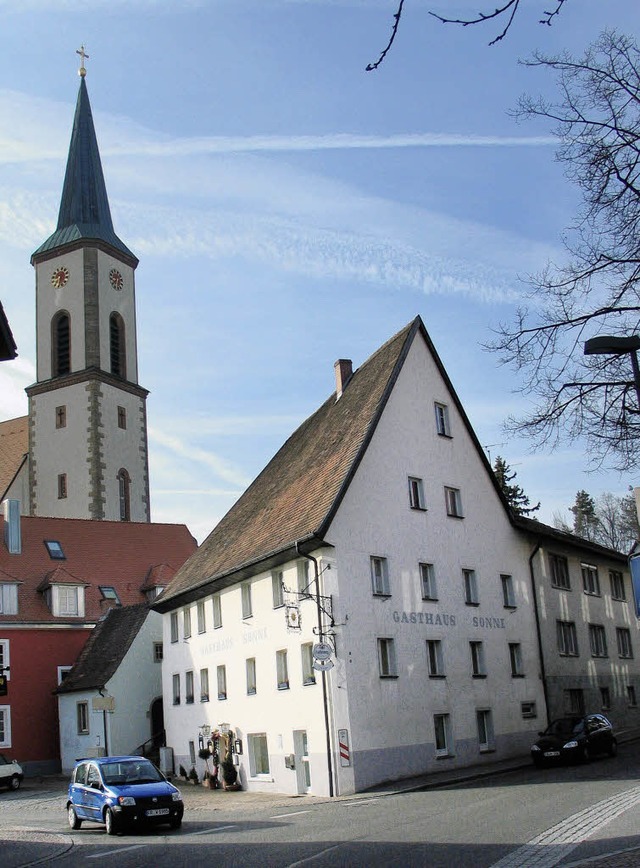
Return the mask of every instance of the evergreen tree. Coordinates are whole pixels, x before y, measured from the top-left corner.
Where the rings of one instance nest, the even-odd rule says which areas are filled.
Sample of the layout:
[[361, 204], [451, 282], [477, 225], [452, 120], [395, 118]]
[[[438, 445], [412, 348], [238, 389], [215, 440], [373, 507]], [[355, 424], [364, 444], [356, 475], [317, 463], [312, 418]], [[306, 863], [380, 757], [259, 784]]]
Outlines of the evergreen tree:
[[517, 515], [528, 516], [537, 511], [540, 507], [540, 501], [534, 506], [530, 506], [530, 499], [524, 492], [521, 486], [515, 483], [516, 474], [501, 456], [497, 456], [493, 468], [498, 482], [508, 502], [512, 509]]
[[593, 499], [585, 490], [579, 490], [576, 495], [575, 501], [573, 506], [569, 508], [574, 517], [573, 532], [577, 535], [591, 541], [597, 541], [600, 523], [596, 513], [596, 507]]

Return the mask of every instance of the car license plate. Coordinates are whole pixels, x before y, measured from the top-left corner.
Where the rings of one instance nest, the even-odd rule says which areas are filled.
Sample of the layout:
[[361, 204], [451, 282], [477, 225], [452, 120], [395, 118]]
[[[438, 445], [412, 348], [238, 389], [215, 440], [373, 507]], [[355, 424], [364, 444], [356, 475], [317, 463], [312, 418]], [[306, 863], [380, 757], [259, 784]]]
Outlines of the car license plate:
[[547, 751], [543, 753], [545, 757], [556, 757], [560, 756], [560, 751]]
[[164, 808], [160, 809], [150, 809], [145, 812], [145, 815], [150, 817], [153, 816], [159, 816], [168, 815], [170, 812], [169, 808]]

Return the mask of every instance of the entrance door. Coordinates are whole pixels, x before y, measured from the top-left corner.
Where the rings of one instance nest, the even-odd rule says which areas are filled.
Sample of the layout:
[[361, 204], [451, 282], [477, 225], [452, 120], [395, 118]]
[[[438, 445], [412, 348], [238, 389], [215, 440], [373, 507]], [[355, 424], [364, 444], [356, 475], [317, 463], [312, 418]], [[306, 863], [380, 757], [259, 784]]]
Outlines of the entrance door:
[[295, 766], [297, 781], [297, 791], [300, 795], [311, 791], [311, 783], [310, 766], [307, 735], [307, 731], [294, 731], [293, 736], [295, 760]]
[[164, 719], [163, 714], [163, 702], [162, 698], [156, 698], [151, 705], [151, 735], [152, 745], [154, 749], [165, 746]]

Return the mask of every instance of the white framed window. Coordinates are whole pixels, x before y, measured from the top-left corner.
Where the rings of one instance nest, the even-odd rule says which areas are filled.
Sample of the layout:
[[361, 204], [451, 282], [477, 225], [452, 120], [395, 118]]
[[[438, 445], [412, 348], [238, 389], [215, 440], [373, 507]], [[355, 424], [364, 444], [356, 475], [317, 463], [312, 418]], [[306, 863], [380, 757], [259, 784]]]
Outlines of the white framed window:
[[521, 704], [521, 712], [522, 718], [533, 718], [537, 717], [537, 707], [535, 701], [523, 701]]
[[247, 695], [255, 695], [257, 692], [256, 669], [256, 658], [246, 658], [246, 689]]
[[609, 574], [612, 598], [621, 601], [626, 601], [626, 594], [625, 590], [624, 577], [622, 572], [617, 570], [610, 570]]
[[616, 636], [618, 652], [619, 657], [624, 658], [633, 658], [633, 653], [631, 641], [631, 634], [629, 628], [616, 628]]
[[188, 606], [183, 609], [183, 636], [185, 640], [191, 637], [191, 608]]
[[579, 656], [576, 627], [575, 622], [561, 621], [557, 620], [557, 638], [559, 654], [563, 656]]
[[445, 676], [443, 659], [442, 644], [442, 640], [426, 640], [428, 668], [428, 673], [431, 678], [442, 678]]
[[370, 562], [372, 589], [374, 595], [390, 596], [390, 589], [388, 567], [388, 562], [386, 558], [371, 555]]
[[[0, 639], [0, 672], [5, 675], [8, 681], [11, 679], [10, 667], [10, 639]], [[3, 669], [7, 671], [2, 672]]]
[[76, 703], [77, 734], [89, 734], [89, 708], [87, 700]]
[[438, 435], [446, 437], [451, 437], [451, 431], [450, 426], [448, 406], [437, 401], [434, 405], [436, 422], [436, 428]]
[[181, 700], [180, 679], [180, 674], [173, 674], [172, 681], [173, 705], [180, 705]]
[[524, 677], [522, 655], [522, 649], [520, 643], [509, 643], [509, 651], [511, 671], [512, 677]]
[[18, 583], [0, 583], [0, 615], [14, 615], [18, 613]]
[[313, 643], [303, 643], [301, 646], [301, 651], [302, 673], [303, 685], [310, 685], [316, 683], [315, 669], [313, 667], [313, 655], [312, 653]]
[[550, 570], [551, 583], [554, 587], [565, 590], [571, 590], [568, 561], [566, 557], [558, 554], [550, 553], [548, 557]]
[[581, 567], [583, 582], [583, 589], [586, 594], [600, 596], [600, 587], [597, 567], [586, 564], [582, 564]]
[[608, 655], [605, 629], [603, 625], [589, 624], [589, 635], [591, 654], [595, 657], [607, 657]]
[[243, 583], [241, 587], [242, 618], [246, 619], [252, 616], [252, 598], [251, 583]]
[[185, 704], [194, 704], [194, 674], [192, 670], [188, 670], [185, 674]]
[[53, 585], [51, 589], [53, 605], [53, 615], [60, 617], [84, 617], [84, 587], [68, 585]]
[[221, 598], [219, 594], [215, 594], [212, 599], [213, 613], [213, 628], [216, 629], [222, 627]]
[[250, 777], [256, 777], [263, 775], [269, 775], [270, 771], [268, 745], [266, 733], [252, 733], [247, 735], [249, 754], [249, 761]]
[[426, 510], [423, 487], [423, 482], [421, 478], [409, 476], [408, 478], [409, 500], [411, 509], [422, 510]]
[[306, 599], [311, 597], [310, 586], [310, 561], [306, 559], [298, 561], [296, 566], [297, 572], [297, 592], [300, 597]]
[[397, 668], [394, 638], [378, 638], [377, 642], [379, 671], [380, 677], [385, 677], [394, 678], [398, 676]]
[[480, 751], [491, 751], [495, 749], [495, 741], [492, 714], [491, 709], [477, 709], [476, 714], [477, 727], [479, 747]]
[[288, 690], [290, 686], [289, 682], [288, 663], [288, 656], [286, 648], [276, 651], [276, 661], [277, 683], [278, 690]]
[[503, 603], [505, 608], [516, 608], [516, 604], [515, 591], [513, 577], [507, 574], [502, 574], [500, 575], [503, 597]]
[[223, 701], [227, 699], [227, 690], [226, 665], [217, 665], [217, 696], [218, 700]]
[[197, 602], [197, 628], [199, 634], [206, 632], [206, 619], [205, 602], [206, 601], [202, 600]]
[[65, 665], [57, 667], [57, 681], [58, 685], [62, 684], [62, 683], [68, 675], [73, 666]]
[[175, 611], [170, 613], [170, 639], [171, 643], [178, 643], [178, 613]]
[[208, 668], [202, 668], [200, 671], [200, 702], [208, 702], [210, 697], [209, 694], [209, 672]]
[[486, 673], [485, 658], [483, 644], [481, 641], [472, 641], [469, 643], [470, 648], [472, 667], [472, 675], [476, 678], [482, 678], [486, 677]]
[[451, 722], [449, 714], [446, 713], [442, 714], [434, 714], [434, 725], [435, 755], [439, 757], [451, 755]]
[[466, 604], [475, 606], [479, 605], [479, 599], [477, 579], [475, 570], [471, 569], [462, 569], [465, 601]]
[[456, 488], [445, 486], [444, 491], [445, 495], [446, 511], [448, 516], [453, 517], [462, 518], [463, 515], [460, 490]]
[[11, 748], [12, 744], [11, 737], [11, 708], [7, 705], [0, 705], [0, 747], [5, 748]]
[[282, 570], [274, 570], [272, 573], [272, 588], [273, 608], [278, 608], [284, 606], [284, 575]]
[[437, 595], [437, 591], [434, 565], [430, 563], [420, 563], [419, 566], [421, 586], [422, 599], [435, 601], [438, 599]]

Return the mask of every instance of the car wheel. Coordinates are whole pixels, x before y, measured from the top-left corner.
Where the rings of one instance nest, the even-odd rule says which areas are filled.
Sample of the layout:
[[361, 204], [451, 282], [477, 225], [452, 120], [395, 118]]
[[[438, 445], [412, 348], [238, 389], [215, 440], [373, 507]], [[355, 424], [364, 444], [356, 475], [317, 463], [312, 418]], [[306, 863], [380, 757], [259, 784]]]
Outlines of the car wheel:
[[106, 830], [107, 835], [116, 835], [118, 831], [118, 824], [113, 813], [108, 807], [105, 811], [104, 819]]
[[10, 780], [9, 785], [10, 789], [14, 791], [20, 789], [21, 781], [18, 775], [13, 775]]
[[78, 817], [74, 807], [71, 803], [68, 807], [68, 821], [69, 825], [72, 830], [76, 830], [81, 827], [82, 821]]
[[181, 827], [182, 822], [182, 818], [180, 817], [175, 817], [170, 820], [170, 828], [175, 829], [177, 829]]
[[610, 746], [608, 751], [608, 755], [611, 757], [615, 757], [617, 754], [617, 743], [616, 739], [613, 739]]

